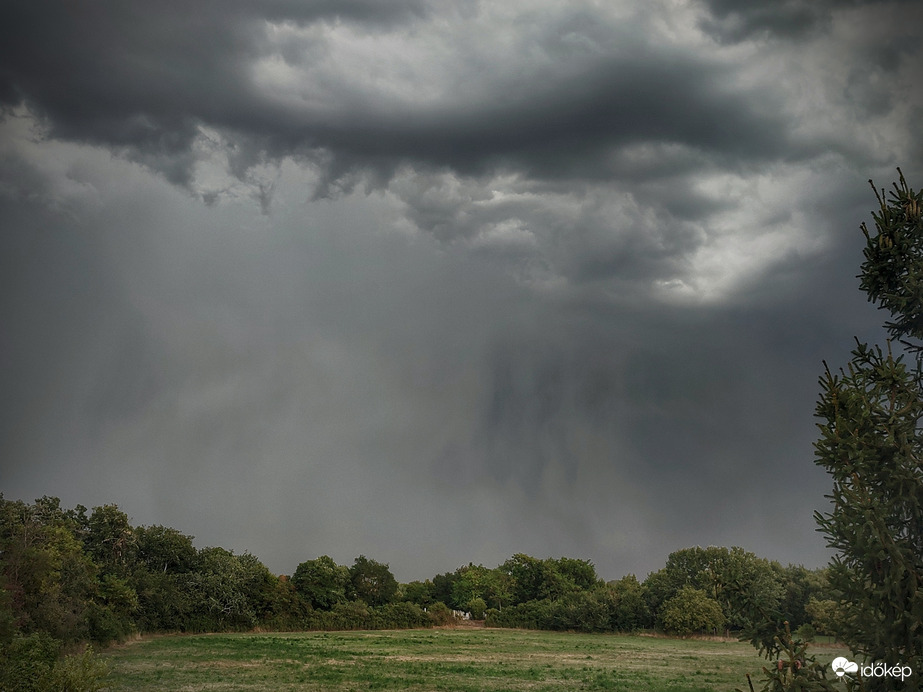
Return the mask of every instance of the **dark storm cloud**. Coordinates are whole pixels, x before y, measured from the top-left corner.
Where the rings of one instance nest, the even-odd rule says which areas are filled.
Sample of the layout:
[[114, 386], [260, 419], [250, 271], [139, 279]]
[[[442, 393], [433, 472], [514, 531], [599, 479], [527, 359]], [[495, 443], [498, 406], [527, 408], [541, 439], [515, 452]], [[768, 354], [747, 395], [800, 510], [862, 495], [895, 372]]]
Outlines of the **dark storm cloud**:
[[[780, 7], [717, 2], [684, 8], [667, 28], [654, 10], [625, 11], [580, 4], [534, 10], [528, 5], [396, 3], [60, 3], [7, 3], [0, 12], [0, 94], [10, 109], [24, 103], [51, 138], [105, 146], [192, 191], [210, 205], [245, 192], [269, 213], [281, 164], [289, 158], [314, 171], [313, 197], [334, 196], [356, 188], [385, 190], [403, 205], [407, 223], [448, 243], [462, 242], [533, 281], [614, 282], [610, 290], [673, 280], [690, 286], [691, 258], [716, 242], [715, 219], [742, 218], [754, 192], [729, 192], [726, 186], [769, 170], [770, 175], [837, 155], [865, 167], [887, 163], [859, 134], [870, 117], [911, 153], [922, 146], [901, 99], [920, 54], [913, 29], [891, 32], [887, 21], [870, 25], [866, 42], [856, 41], [840, 8], [789, 3]], [[740, 44], [764, 30], [797, 39], [795, 26], [812, 28], [796, 44], [764, 45], [762, 60], [704, 47], [695, 27], [709, 20]], [[827, 75], [811, 64], [838, 51], [836, 71]], [[825, 126], [831, 107], [846, 121]], [[763, 226], [785, 211], [762, 210]], [[858, 45], [839, 46], [837, 30]], [[780, 69], [793, 81], [778, 80]]]
[[[309, 27], [333, 20], [359, 22], [363, 32], [397, 32], [396, 22], [423, 21], [434, 8], [424, 3], [148, 3], [12, 2], [2, 9], [0, 95], [9, 107], [22, 101], [44, 118], [50, 136], [105, 145], [124, 152], [179, 184], [191, 184], [201, 126], [216, 128], [226, 135], [231, 168], [239, 177], [260, 160], [302, 155], [324, 165], [328, 181], [344, 181], [351, 172], [372, 169], [385, 181], [401, 161], [448, 167], [470, 175], [505, 166], [542, 177], [620, 177], [610, 160], [624, 145], [645, 142], [679, 143], [720, 159], [768, 160], [812, 155], [811, 146], [790, 137], [786, 119], [773, 111], [771, 98], [749, 88], [730, 87], [730, 68], [688, 51], [652, 43], [634, 24], [623, 25], [588, 9], [558, 10], [516, 29], [522, 49], [540, 57], [538, 69], [524, 56], [498, 54], [495, 60], [514, 63], [511, 71], [483, 56], [476, 70], [466, 65], [466, 49], [457, 47], [459, 63], [441, 77], [444, 83], [480, 84], [471, 97], [446, 94], [435, 104], [408, 97], [363, 94], [352, 87], [356, 74], [328, 72], [301, 95], [313, 105], [284, 104], [264, 90], [252, 71], [254, 62], [275, 56], [293, 68], [304, 69], [330, 56], [329, 36], [320, 30], [297, 40], [272, 40], [270, 23]], [[483, 45], [482, 50], [501, 49], [503, 37]], [[484, 71], [499, 66], [500, 78]]]
[[701, 27], [721, 41], [734, 42], [767, 36], [785, 39], [798, 39], [824, 26], [830, 19], [831, 3], [806, 0], [785, 0], [780, 2], [775, 0], [752, 2], [744, 0], [704, 0], [711, 14], [702, 20]]
[[704, 30], [722, 42], [738, 42], [750, 39], [763, 39], [800, 40], [815, 32], [829, 29], [835, 12], [865, 6], [878, 6], [888, 12], [896, 5], [901, 12], [913, 11], [915, 0], [848, 0], [841, 2], [834, 0], [702, 0], [709, 13], [699, 24]]
[[271, 128], [280, 125], [264, 105], [255, 104], [245, 73], [248, 61], [260, 54], [261, 25], [273, 21], [303, 24], [321, 21], [354, 21], [366, 26], [386, 25], [424, 14], [424, 4], [414, 0], [387, 2], [295, 2], [276, 0], [262, 3], [250, 2], [69, 2], [6, 2], [1, 11], [0, 98], [7, 107], [24, 101], [45, 119], [51, 136], [121, 148], [178, 184], [189, 184], [193, 145], [200, 122], [260, 133], [261, 126]]
[[[100, 145], [143, 164], [215, 205], [241, 183], [268, 214], [281, 161], [292, 159], [314, 171], [313, 197], [333, 196], [356, 188], [386, 190], [404, 205], [407, 222], [447, 242], [468, 242], [532, 279], [590, 282], [608, 278], [687, 281], [688, 258], [713, 242], [712, 221], [742, 207], [742, 199], [702, 180], [737, 179], [839, 156], [865, 166], [885, 163], [858, 134], [863, 119], [878, 118], [911, 153], [922, 146], [900, 99], [920, 52], [916, 34], [908, 27], [892, 36], [887, 21], [871, 26], [865, 44], [840, 48], [832, 37], [837, 30], [856, 42], [843, 18], [855, 6], [714, 2], [684, 8], [667, 28], [655, 11], [635, 8], [630, 12], [579, 4], [534, 10], [528, 4], [493, 7], [466, 2], [322, 3], [54, 3], [7, 3], [0, 14], [0, 94], [9, 108], [24, 103], [50, 137]], [[695, 26], [720, 34], [722, 42], [743, 43], [767, 32], [799, 43], [764, 47], [765, 61], [704, 48]], [[809, 64], [840, 49], [838, 73], [826, 74]], [[844, 124], [824, 126], [831, 106], [848, 115]], [[619, 209], [601, 202], [615, 187], [623, 197]], [[465, 194], [435, 194], [449, 178]], [[540, 200], [558, 185], [556, 206]], [[791, 86], [772, 70], [787, 70]], [[890, 6], [883, 11], [896, 19], [901, 11]]]

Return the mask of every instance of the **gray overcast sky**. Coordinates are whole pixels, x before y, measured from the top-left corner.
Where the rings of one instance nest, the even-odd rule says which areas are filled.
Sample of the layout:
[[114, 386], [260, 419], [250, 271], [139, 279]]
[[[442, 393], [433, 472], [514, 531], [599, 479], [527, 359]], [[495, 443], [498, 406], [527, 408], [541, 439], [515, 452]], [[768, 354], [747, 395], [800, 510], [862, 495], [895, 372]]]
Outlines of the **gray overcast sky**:
[[693, 545], [738, 545], [771, 559], [820, 567], [829, 557], [812, 519], [831, 483], [813, 463], [814, 407], [823, 360], [844, 364], [854, 337], [879, 341], [882, 317], [857, 289], [862, 240], [858, 227], [876, 204], [866, 179], [889, 186], [900, 165], [914, 187], [923, 186], [923, 4], [918, 2], [686, 0], [611, 2], [372, 0], [4, 0], [0, 15], [0, 488], [10, 500], [57, 495], [65, 506], [117, 503], [138, 524], [165, 524], [196, 536], [196, 543], [252, 552], [279, 574], [323, 553], [347, 565], [360, 553], [388, 563], [401, 581], [427, 578], [471, 561], [493, 567], [515, 552], [591, 559], [605, 579], [657, 570], [671, 551]]

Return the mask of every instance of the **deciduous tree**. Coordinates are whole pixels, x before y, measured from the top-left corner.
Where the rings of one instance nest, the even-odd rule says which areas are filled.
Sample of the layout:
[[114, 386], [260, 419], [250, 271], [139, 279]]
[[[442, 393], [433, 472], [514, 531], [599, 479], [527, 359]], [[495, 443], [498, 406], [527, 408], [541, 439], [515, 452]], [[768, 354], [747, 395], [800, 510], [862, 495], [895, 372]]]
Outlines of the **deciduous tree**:
[[356, 598], [371, 606], [379, 606], [391, 602], [397, 592], [398, 584], [387, 564], [380, 563], [361, 554], [349, 569], [349, 574], [354, 594]]
[[297, 591], [313, 608], [323, 610], [330, 610], [335, 604], [347, 601], [347, 590], [350, 586], [350, 574], [348, 569], [344, 566], [339, 565], [329, 556], [324, 555], [312, 560], [305, 561], [298, 565], [292, 577], [292, 583]]
[[724, 626], [725, 618], [720, 605], [703, 591], [690, 586], [684, 586], [674, 596], [664, 603], [660, 616], [662, 627], [667, 632], [678, 634], [684, 637], [699, 631], [715, 631]]

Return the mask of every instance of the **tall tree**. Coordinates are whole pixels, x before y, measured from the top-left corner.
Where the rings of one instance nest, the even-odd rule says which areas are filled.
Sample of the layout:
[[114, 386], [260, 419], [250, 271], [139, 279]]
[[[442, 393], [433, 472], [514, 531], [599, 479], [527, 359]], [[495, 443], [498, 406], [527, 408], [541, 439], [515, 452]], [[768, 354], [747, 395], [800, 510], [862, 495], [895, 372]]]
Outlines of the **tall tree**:
[[454, 584], [457, 580], [459, 576], [457, 572], [448, 572], [443, 574], [438, 574], [433, 577], [432, 582], [433, 586], [432, 591], [432, 598], [433, 602], [440, 602], [448, 606], [454, 606], [453, 594], [454, 590]]
[[335, 604], [347, 601], [347, 590], [350, 585], [350, 576], [349, 571], [345, 566], [341, 566], [328, 556], [324, 555], [315, 559], [303, 562], [298, 565], [291, 580], [298, 593], [315, 609], [330, 610]]
[[453, 585], [453, 603], [458, 604], [460, 608], [467, 610], [471, 601], [477, 598], [483, 599], [486, 603], [493, 571], [483, 566], [470, 563], [466, 566], [461, 567], [456, 571], [458, 578]]
[[610, 621], [610, 628], [614, 631], [629, 632], [653, 625], [651, 613], [644, 598], [644, 588], [633, 574], [629, 574], [619, 580], [608, 582], [604, 589], [603, 593], [609, 607]]
[[189, 617], [196, 607], [193, 596], [185, 584], [187, 574], [195, 571], [198, 554], [192, 542], [193, 538], [175, 529], [158, 525], [137, 527], [133, 533], [137, 552], [132, 577], [139, 603], [138, 624], [141, 631], [172, 630], [189, 630]]
[[134, 533], [137, 546], [137, 564], [146, 568], [152, 572], [173, 573], [184, 573], [194, 569], [198, 553], [193, 545], [193, 537], [186, 535], [175, 529], [158, 525], [148, 527], [142, 526], [137, 528]]
[[497, 568], [498, 574], [506, 578], [508, 585], [503, 588], [508, 591], [513, 603], [524, 603], [532, 600], [549, 599], [555, 601], [578, 590], [587, 590], [596, 586], [597, 578], [594, 565], [588, 561], [563, 557], [558, 559], [550, 558], [540, 559], [518, 552]]
[[517, 603], [522, 603], [543, 598], [547, 595], [545, 587], [547, 573], [547, 569], [543, 561], [523, 553], [517, 553], [500, 565], [499, 569], [510, 577], [512, 588], [512, 602]]
[[589, 590], [598, 585], [599, 579], [596, 572], [595, 567], [591, 561], [587, 560], [564, 557], [556, 559], [550, 559], [549, 562], [554, 566], [557, 571], [577, 588], [583, 590]]
[[6, 501], [0, 494], [0, 586], [10, 591], [10, 608], [17, 626], [24, 632], [45, 632], [62, 641], [75, 641], [87, 636], [88, 605], [96, 592], [96, 567], [84, 553], [82, 544], [75, 535], [77, 528], [74, 517], [60, 508], [59, 498], [43, 497], [28, 505], [20, 501]]
[[247, 571], [240, 558], [224, 548], [208, 547], [199, 551], [196, 570], [181, 575], [179, 582], [191, 597], [195, 606], [188, 627], [193, 630], [214, 631], [252, 627], [256, 622], [256, 615], [246, 589]]
[[828, 575], [832, 586], [840, 591], [847, 616], [841, 635], [857, 654], [871, 661], [911, 666], [913, 679], [874, 678], [866, 681], [867, 689], [919, 689], [923, 678], [923, 412], [923, 192], [913, 192], [900, 172], [900, 181], [887, 196], [873, 187], [880, 207], [873, 215], [875, 232], [862, 225], [866, 241], [860, 279], [867, 296], [892, 316], [885, 326], [892, 339], [885, 348], [858, 343], [846, 368], [832, 373], [828, 367], [821, 381], [822, 394], [815, 413], [820, 419], [820, 437], [816, 444], [816, 463], [824, 467], [833, 478], [830, 511], [815, 516], [829, 546], [837, 550]]
[[739, 628], [744, 627], [760, 616], [760, 610], [769, 611], [777, 608], [784, 592], [783, 587], [770, 563], [739, 547], [713, 547], [703, 548], [697, 546], [676, 551], [670, 555], [661, 575], [656, 574], [649, 577], [648, 588], [657, 601], [658, 609], [666, 600], [674, 597], [683, 586], [690, 586], [700, 590], [720, 605], [728, 627]]
[[372, 606], [380, 606], [392, 601], [397, 592], [398, 584], [387, 564], [377, 562], [360, 555], [349, 569], [350, 580], [355, 597]]
[[127, 566], [134, 562], [135, 542], [133, 532], [128, 516], [113, 504], [94, 508], [86, 523], [83, 540], [85, 549], [93, 560], [106, 571], [123, 576], [127, 571]]

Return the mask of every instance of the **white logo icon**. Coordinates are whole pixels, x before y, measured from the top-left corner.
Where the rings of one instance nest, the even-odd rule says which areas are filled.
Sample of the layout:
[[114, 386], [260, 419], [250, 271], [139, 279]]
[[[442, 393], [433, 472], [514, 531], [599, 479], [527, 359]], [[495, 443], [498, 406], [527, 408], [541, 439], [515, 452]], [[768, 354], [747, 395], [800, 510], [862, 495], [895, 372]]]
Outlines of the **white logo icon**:
[[838, 657], [832, 661], [831, 665], [833, 670], [838, 677], [842, 677], [847, 673], [854, 673], [858, 672], [859, 667], [857, 663], [850, 661], [844, 657]]
[[838, 657], [832, 661], [831, 666], [837, 677], [842, 677], [847, 674], [853, 674], [858, 673], [864, 678], [870, 678], [874, 677], [878, 678], [887, 677], [899, 678], [903, 681], [912, 676], [913, 672], [910, 666], [900, 665], [902, 664], [894, 665], [878, 662], [863, 665], [860, 667], [857, 663], [850, 661], [844, 657]]

